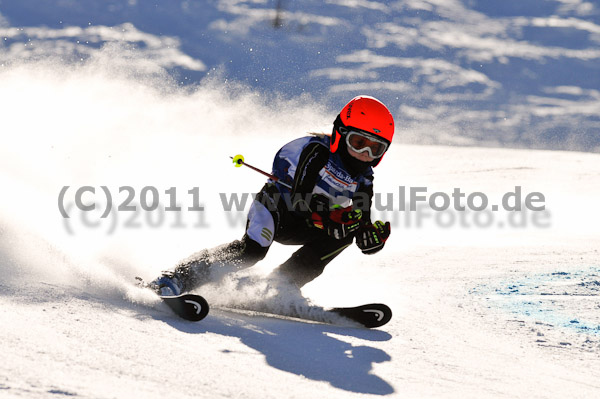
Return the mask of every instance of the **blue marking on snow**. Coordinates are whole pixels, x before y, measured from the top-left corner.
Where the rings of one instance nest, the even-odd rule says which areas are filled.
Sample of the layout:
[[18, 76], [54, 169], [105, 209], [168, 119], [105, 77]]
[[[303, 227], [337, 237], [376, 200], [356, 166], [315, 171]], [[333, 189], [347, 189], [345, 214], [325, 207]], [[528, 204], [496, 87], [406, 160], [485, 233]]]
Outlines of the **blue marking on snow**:
[[554, 327], [567, 329], [576, 332], [600, 336], [600, 267], [592, 267], [582, 270], [566, 272], [562, 271], [524, 276], [514, 281], [501, 281], [497, 284], [487, 284], [479, 286], [470, 292], [485, 296], [491, 307], [501, 309], [522, 318]]

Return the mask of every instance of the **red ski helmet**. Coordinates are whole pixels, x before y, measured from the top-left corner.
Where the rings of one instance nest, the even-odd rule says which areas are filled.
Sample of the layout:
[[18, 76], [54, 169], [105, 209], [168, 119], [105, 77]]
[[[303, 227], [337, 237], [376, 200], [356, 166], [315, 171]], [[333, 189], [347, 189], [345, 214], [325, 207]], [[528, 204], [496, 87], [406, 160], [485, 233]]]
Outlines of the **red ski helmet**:
[[[394, 120], [388, 108], [381, 102], [373, 97], [362, 95], [354, 98], [344, 106], [334, 123], [333, 131], [330, 143], [330, 149], [332, 153], [336, 153], [344, 135], [340, 133], [339, 128], [343, 127], [364, 132], [383, 140], [388, 143], [388, 149], [394, 134]], [[373, 166], [377, 165], [382, 158], [379, 158], [374, 161]]]

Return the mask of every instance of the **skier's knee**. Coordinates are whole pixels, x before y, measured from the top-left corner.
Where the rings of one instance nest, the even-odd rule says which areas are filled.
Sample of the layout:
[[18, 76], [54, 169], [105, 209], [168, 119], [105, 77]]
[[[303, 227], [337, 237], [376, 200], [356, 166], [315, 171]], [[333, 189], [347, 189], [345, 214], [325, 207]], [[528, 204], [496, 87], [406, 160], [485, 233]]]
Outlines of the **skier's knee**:
[[266, 255], [270, 247], [263, 247], [257, 242], [250, 238], [245, 234], [241, 241], [243, 248], [242, 250], [244, 262], [249, 265], [253, 265], [263, 259]]

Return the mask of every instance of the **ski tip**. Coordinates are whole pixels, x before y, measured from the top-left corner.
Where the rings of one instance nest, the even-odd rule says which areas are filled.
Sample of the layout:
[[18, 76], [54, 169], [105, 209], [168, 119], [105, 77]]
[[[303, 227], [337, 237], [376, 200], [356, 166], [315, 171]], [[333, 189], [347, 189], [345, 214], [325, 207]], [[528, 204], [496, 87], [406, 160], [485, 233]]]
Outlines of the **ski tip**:
[[375, 328], [380, 327], [388, 323], [392, 317], [392, 310], [387, 305], [379, 303], [374, 303], [355, 307], [341, 308], [334, 308], [333, 311], [362, 325], [367, 328]]
[[202, 296], [193, 294], [183, 294], [176, 296], [161, 296], [161, 298], [177, 315], [186, 320], [193, 321], [199, 321], [205, 318], [209, 312], [209, 306], [207, 301]]

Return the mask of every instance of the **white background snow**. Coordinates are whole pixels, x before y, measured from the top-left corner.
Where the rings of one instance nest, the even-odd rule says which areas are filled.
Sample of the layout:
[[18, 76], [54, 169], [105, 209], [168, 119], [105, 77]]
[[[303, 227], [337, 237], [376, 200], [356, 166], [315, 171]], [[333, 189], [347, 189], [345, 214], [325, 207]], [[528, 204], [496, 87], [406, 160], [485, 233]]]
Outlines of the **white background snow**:
[[[376, 1], [57, 1], [1, 0], [0, 7], [0, 331], [3, 359], [0, 363], [0, 397], [165, 398], [207, 397], [296, 398], [302, 397], [591, 398], [600, 394], [600, 215], [597, 207], [600, 196], [600, 9], [596, 2], [579, 0], [483, 1], [434, 0]], [[377, 330], [307, 323], [219, 311], [218, 306], [260, 298], [284, 306], [298, 299], [255, 280], [285, 260], [296, 248], [275, 244], [264, 261], [202, 292], [215, 307], [204, 321], [192, 324], [177, 318], [151, 295], [135, 286], [134, 276], [150, 279], [195, 251], [241, 238], [246, 212], [225, 212], [221, 196], [256, 192], [265, 180], [250, 170], [234, 168], [229, 157], [241, 153], [250, 164], [269, 170], [274, 153], [288, 141], [312, 131], [328, 132], [339, 109], [356, 94], [371, 94], [385, 101], [397, 122], [395, 143], [376, 170], [376, 189], [383, 206], [391, 195], [394, 211], [376, 211], [377, 216], [392, 223], [392, 234], [383, 251], [369, 258], [352, 246], [329, 265], [323, 275], [303, 289], [304, 297], [322, 306], [350, 306], [370, 302], [385, 302], [395, 311], [391, 323]], [[524, 194], [542, 192], [546, 211], [436, 212], [426, 205], [417, 212], [401, 212], [400, 187], [426, 187], [429, 193], [485, 193], [493, 206], [518, 186]], [[127, 198], [119, 187], [133, 187], [137, 212], [116, 211], [101, 219], [107, 201], [101, 187], [111, 191], [115, 207]], [[162, 207], [152, 213], [141, 209], [143, 187], [156, 187]], [[95, 212], [80, 212], [73, 202], [76, 189], [92, 185], [97, 192], [84, 194], [84, 203], [97, 203]], [[172, 186], [183, 211], [164, 211]], [[66, 220], [59, 211], [59, 192], [69, 185], [64, 203], [71, 217]], [[204, 212], [192, 211], [194, 187]]]

